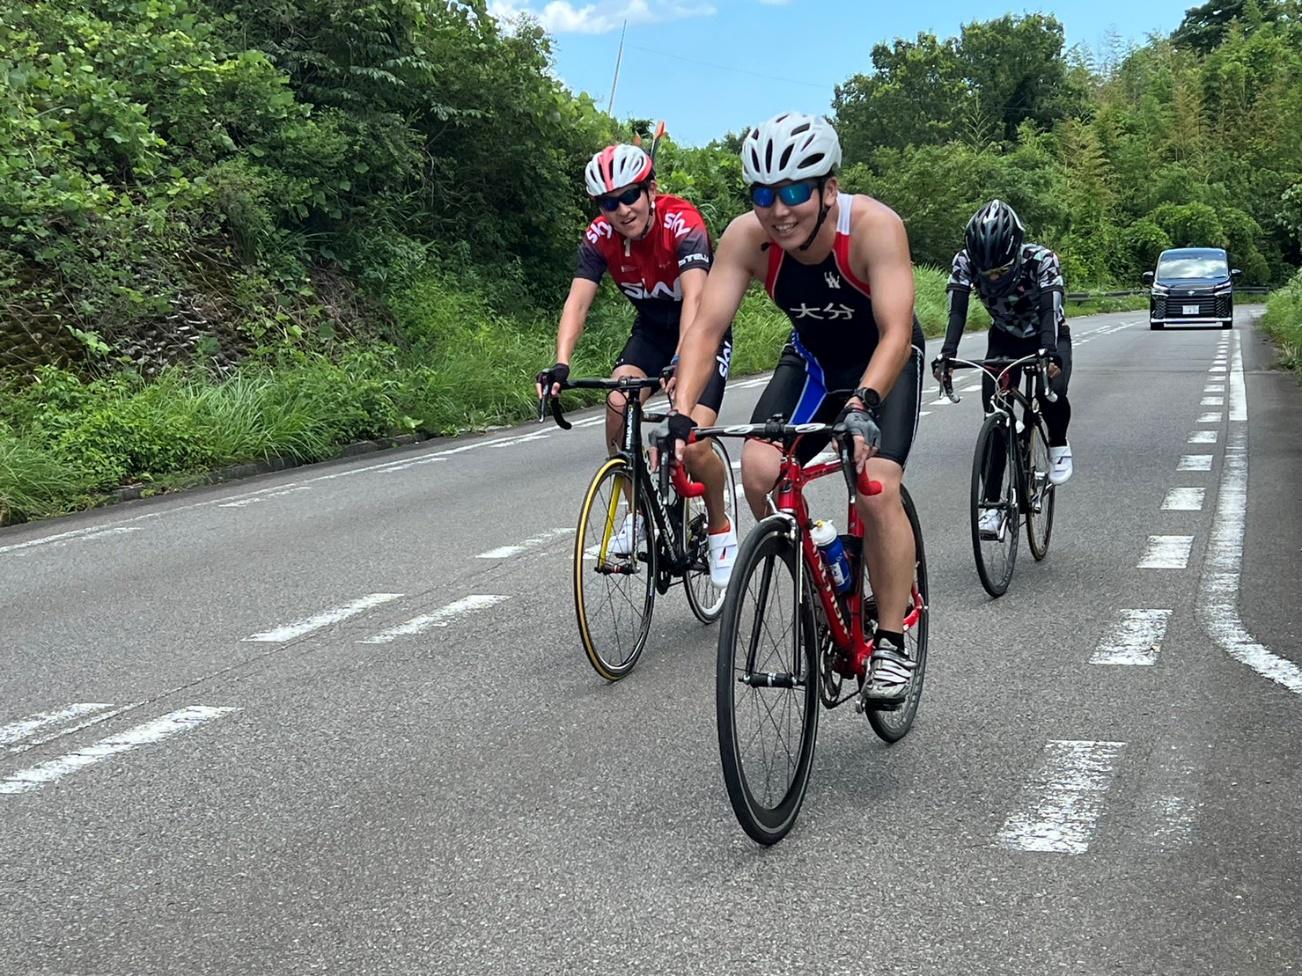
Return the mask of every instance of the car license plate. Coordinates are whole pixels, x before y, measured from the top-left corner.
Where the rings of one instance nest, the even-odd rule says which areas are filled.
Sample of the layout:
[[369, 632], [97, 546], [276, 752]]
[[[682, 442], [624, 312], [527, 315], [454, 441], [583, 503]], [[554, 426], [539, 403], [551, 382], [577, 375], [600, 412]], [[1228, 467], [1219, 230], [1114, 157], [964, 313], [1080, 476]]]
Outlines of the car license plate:
[[1196, 304], [1192, 305], [1185, 304], [1187, 305], [1183, 305], [1183, 314], [1189, 316], [1198, 315], [1200, 311], [1200, 306]]

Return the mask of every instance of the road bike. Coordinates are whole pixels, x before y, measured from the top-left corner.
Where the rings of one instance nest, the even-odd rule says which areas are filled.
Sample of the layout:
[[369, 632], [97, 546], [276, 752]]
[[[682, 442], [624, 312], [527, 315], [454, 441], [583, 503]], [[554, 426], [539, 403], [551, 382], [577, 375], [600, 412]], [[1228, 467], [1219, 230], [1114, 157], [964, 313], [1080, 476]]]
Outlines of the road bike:
[[[770, 497], [772, 513], [760, 521], [741, 544], [723, 607], [716, 670], [716, 708], [721, 762], [729, 800], [740, 825], [753, 840], [769, 846], [789, 833], [802, 805], [811, 773], [820, 710], [854, 701], [880, 739], [895, 743], [909, 731], [918, 712], [925, 674], [929, 618], [926, 560], [920, 524], [908, 491], [901, 486], [901, 501], [913, 535], [916, 554], [912, 586], [903, 627], [906, 652], [916, 665], [906, 696], [899, 702], [884, 704], [864, 699], [863, 686], [878, 624], [876, 606], [862, 553], [864, 528], [854, 503], [855, 493], [880, 494], [882, 484], [853, 476], [849, 439], [842, 428], [821, 424], [786, 424], [779, 417], [765, 423], [697, 429], [697, 437], [756, 437], [782, 445], [779, 481]], [[852, 584], [847, 592], [837, 592], [823, 553], [811, 538], [814, 527], [803, 490], [811, 481], [840, 472], [845, 475], [850, 495], [846, 533], [840, 537], [850, 562]], [[840, 457], [802, 465], [795, 452], [802, 437], [832, 432]]]
[[[721, 611], [725, 594], [710, 582], [707, 520], [703, 485], [692, 483], [679, 468], [666, 486], [651, 475], [643, 446], [642, 425], [662, 423], [664, 414], [644, 410], [641, 392], [660, 388], [659, 378], [567, 379], [561, 389], [599, 389], [624, 393], [623, 424], [620, 449], [599, 466], [583, 495], [573, 553], [573, 598], [580, 636], [588, 660], [600, 676], [613, 683], [632, 671], [647, 642], [656, 597], [681, 582], [691, 611], [703, 623], [715, 622]], [[736, 494], [733, 468], [723, 444], [712, 438], [710, 446], [725, 470], [724, 506], [727, 517], [736, 525]], [[548, 406], [557, 425], [570, 430], [558, 398], [545, 398], [540, 403], [540, 419]], [[636, 514], [627, 531], [622, 532], [628, 514]]]
[[[1056, 492], [1049, 476], [1051, 468], [1047, 426], [1040, 409], [1040, 395], [1054, 403], [1057, 398], [1049, 383], [1047, 357], [1037, 353], [1016, 359], [995, 358], [978, 361], [955, 359], [936, 360], [933, 366], [941, 369], [941, 391], [955, 404], [961, 399], [953, 392], [951, 369], [975, 367], [990, 377], [995, 386], [990, 409], [978, 434], [973, 460], [970, 502], [971, 532], [975, 562], [982, 585], [992, 597], [1005, 593], [1014, 572], [1021, 524], [1025, 523], [1028, 544], [1036, 562], [1046, 557], [1052, 530]], [[1025, 389], [1018, 389], [1019, 374]]]

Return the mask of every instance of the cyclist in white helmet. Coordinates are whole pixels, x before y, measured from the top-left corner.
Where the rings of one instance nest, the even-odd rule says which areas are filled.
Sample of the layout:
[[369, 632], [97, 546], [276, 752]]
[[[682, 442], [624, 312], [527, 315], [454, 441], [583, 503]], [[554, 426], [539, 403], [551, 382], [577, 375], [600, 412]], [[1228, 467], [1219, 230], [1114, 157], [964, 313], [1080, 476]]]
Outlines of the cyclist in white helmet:
[[[658, 193], [652, 158], [637, 145], [611, 145], [594, 155], [584, 171], [588, 191], [602, 212], [589, 225], [579, 247], [576, 270], [558, 327], [555, 364], [536, 375], [537, 396], [558, 394], [603, 276], [608, 273], [636, 309], [631, 335], [615, 365], [612, 378], [662, 376], [672, 391], [681, 335], [695, 314], [713, 257], [707, 226], [698, 210], [685, 199]], [[699, 444], [688, 453], [685, 464], [694, 478], [705, 484], [711, 581], [718, 588], [726, 587], [737, 552], [736, 530], [728, 518], [724, 498], [727, 472], [709, 444]], [[714, 423], [721, 405], [731, 358], [731, 332], [725, 331], [716, 342], [711, 357], [711, 376], [693, 401], [691, 416], [704, 426]], [[638, 541], [645, 538], [645, 529], [630, 511], [611, 543], [613, 553], [624, 555], [634, 552]], [[625, 396], [614, 392], [608, 397], [605, 429], [608, 448], [613, 453], [619, 446]]]
[[[885, 486], [882, 495], [856, 497], [865, 525], [865, 553], [882, 626], [869, 662], [852, 662], [861, 675], [867, 666], [865, 697], [888, 704], [906, 697], [915, 663], [909, 658], [901, 635], [915, 564], [913, 536], [901, 502], [900, 484], [920, 411], [924, 338], [914, 314], [914, 284], [908, 241], [903, 222], [891, 209], [868, 196], [840, 192], [836, 174], [842, 157], [838, 137], [825, 118], [784, 112], [752, 130], [743, 141], [741, 159], [753, 210], [734, 219], [723, 235], [696, 318], [682, 342], [677, 405], [681, 413], [668, 418], [669, 440], [684, 441], [695, 424], [690, 412], [708, 380], [712, 349], [727, 331], [751, 282], [757, 280], [792, 321], [791, 337], [751, 418], [758, 424], [779, 413], [791, 423], [843, 421], [855, 435], [855, 464]], [[766, 515], [766, 498], [779, 474], [780, 450], [771, 442], [748, 440], [742, 453], [742, 478], [748, 502], [757, 519]], [[806, 462], [827, 443], [807, 436], [800, 444]]]

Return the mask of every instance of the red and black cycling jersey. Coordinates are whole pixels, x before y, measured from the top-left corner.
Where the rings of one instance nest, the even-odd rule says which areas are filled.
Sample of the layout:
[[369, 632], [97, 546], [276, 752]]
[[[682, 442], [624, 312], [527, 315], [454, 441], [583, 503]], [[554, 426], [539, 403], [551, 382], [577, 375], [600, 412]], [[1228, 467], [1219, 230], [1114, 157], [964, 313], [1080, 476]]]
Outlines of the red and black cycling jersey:
[[598, 216], [588, 227], [578, 251], [576, 277], [599, 282], [607, 271], [637, 310], [640, 323], [677, 337], [682, 303], [680, 272], [697, 268], [708, 271], [712, 262], [712, 251], [707, 227], [698, 210], [688, 201], [669, 195], [658, 195], [656, 199], [651, 229], [646, 237], [635, 241], [619, 235], [605, 216]]
[[[854, 198], [852, 194], [838, 193], [839, 212], [833, 249], [821, 263], [809, 265], [790, 257], [774, 242], [769, 242], [765, 290], [792, 321], [791, 345], [807, 364], [809, 372], [826, 389], [855, 388], [876, 348], [881, 334], [874, 316], [869, 285], [855, 274], [850, 263], [851, 221]], [[924, 349], [924, 337], [915, 315], [911, 344]]]

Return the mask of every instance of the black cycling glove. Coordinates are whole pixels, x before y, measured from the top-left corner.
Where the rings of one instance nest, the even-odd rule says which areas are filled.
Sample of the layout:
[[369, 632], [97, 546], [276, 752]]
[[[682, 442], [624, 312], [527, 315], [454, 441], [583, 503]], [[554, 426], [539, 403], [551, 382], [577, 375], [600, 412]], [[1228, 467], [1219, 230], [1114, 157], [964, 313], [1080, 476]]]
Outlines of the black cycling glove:
[[851, 435], [861, 436], [867, 445], [875, 449], [880, 446], [881, 434], [876, 410], [859, 405], [847, 403], [837, 418], [837, 425], [842, 426]]
[[536, 377], [536, 381], [542, 388], [544, 397], [550, 397], [553, 384], [559, 384], [563, 386], [568, 379], [570, 368], [568, 364], [558, 362], [548, 369], [539, 372]]

